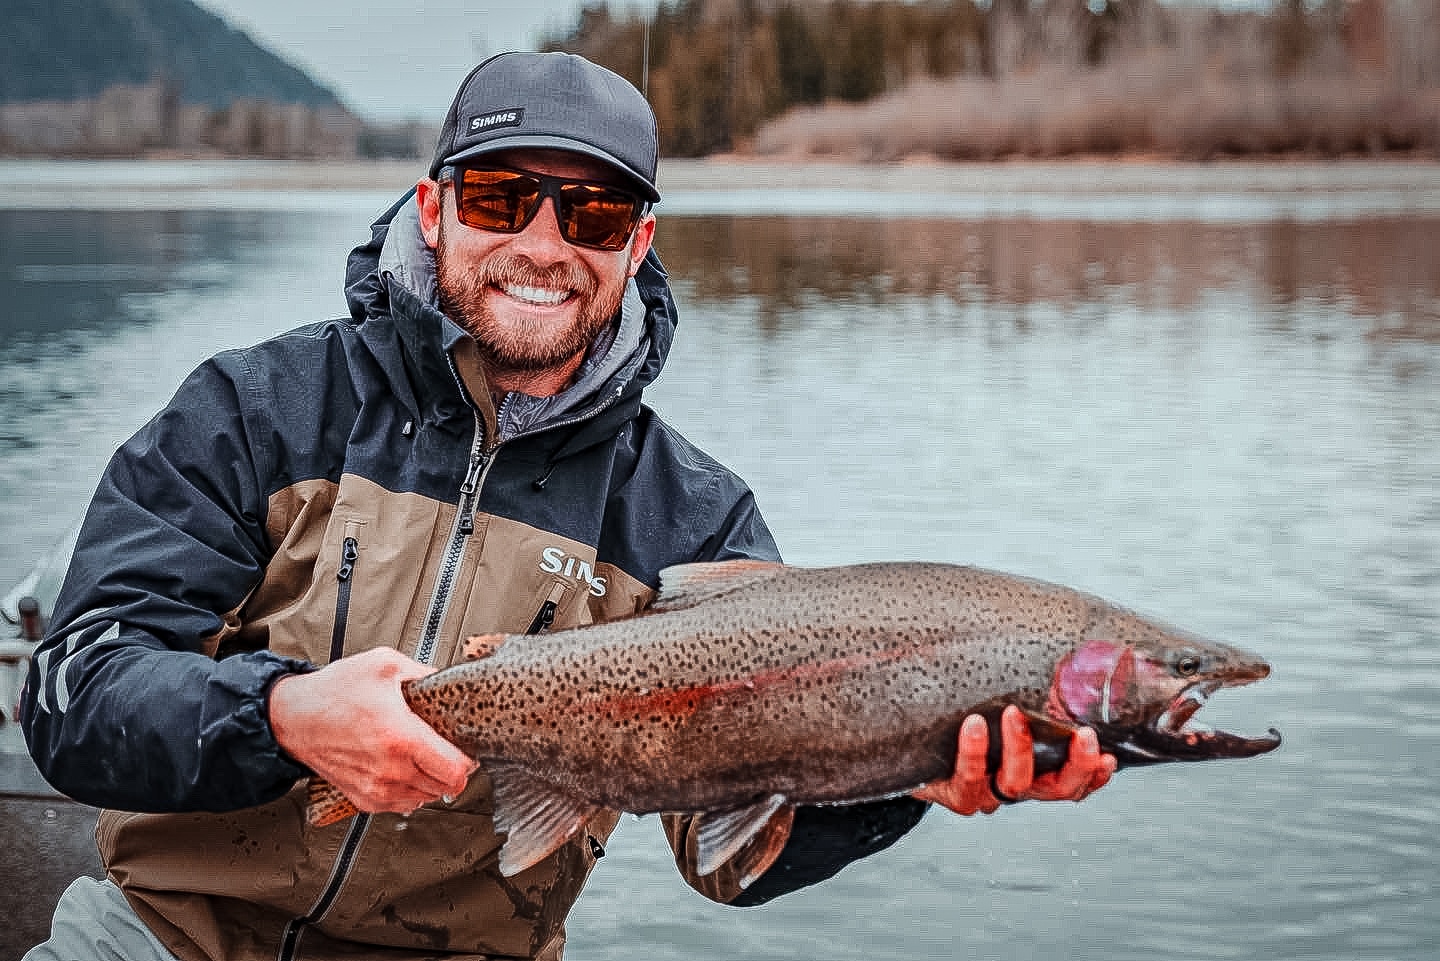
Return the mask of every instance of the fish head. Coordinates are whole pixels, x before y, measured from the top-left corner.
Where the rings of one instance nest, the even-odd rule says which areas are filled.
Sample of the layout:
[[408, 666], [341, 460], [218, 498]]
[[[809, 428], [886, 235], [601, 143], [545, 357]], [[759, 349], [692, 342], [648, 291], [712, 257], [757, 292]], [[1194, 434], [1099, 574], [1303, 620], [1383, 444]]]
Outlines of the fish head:
[[1250, 757], [1275, 749], [1281, 736], [1272, 728], [1266, 735], [1251, 737], [1211, 729], [1193, 720], [1210, 696], [1222, 688], [1242, 686], [1267, 677], [1271, 668], [1263, 659], [1239, 648], [1167, 632], [1155, 632], [1153, 636], [1132, 636], [1120, 641], [1090, 636], [1059, 660], [1051, 687], [1048, 713], [1094, 727], [1103, 748], [1116, 756], [1122, 767], [1173, 761]]

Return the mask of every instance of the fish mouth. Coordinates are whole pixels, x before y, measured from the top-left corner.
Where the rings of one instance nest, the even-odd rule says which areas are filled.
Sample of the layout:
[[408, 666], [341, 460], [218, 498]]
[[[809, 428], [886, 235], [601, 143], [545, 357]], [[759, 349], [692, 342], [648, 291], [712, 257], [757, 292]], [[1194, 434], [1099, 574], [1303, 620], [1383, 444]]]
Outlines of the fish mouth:
[[1194, 716], [1217, 690], [1230, 685], [1220, 680], [1207, 680], [1188, 685], [1167, 705], [1147, 723], [1128, 731], [1125, 737], [1111, 749], [1123, 766], [1134, 766], [1159, 762], [1253, 757], [1273, 750], [1281, 744], [1280, 733], [1272, 727], [1265, 735], [1251, 737], [1213, 729], [1194, 720]]

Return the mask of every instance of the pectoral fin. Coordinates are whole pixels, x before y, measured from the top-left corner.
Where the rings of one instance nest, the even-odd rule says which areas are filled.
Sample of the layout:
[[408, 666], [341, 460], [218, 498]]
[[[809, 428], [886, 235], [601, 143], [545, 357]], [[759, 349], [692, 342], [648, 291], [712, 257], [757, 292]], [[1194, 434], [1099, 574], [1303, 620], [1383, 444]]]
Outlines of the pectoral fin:
[[601, 809], [600, 805], [564, 792], [520, 768], [506, 765], [497, 765], [487, 768], [493, 787], [496, 830], [506, 835], [500, 854], [500, 870], [507, 878], [541, 861], [561, 846]]

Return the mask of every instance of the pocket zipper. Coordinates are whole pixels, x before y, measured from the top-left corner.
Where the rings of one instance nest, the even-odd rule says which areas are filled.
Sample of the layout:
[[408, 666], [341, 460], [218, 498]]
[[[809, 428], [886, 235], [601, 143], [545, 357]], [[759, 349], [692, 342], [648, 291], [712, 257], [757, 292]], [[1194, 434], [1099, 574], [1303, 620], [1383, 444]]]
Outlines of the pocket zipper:
[[336, 607], [330, 650], [330, 663], [338, 660], [343, 653], [351, 597], [352, 579], [355, 565], [358, 560], [358, 540], [353, 536], [347, 536], [343, 542], [341, 563], [337, 571], [338, 585]]
[[552, 587], [546, 599], [535, 616], [525, 634], [530, 635], [540, 634], [548, 631], [552, 624], [560, 603], [564, 598], [569, 588], [563, 583], [556, 583]]

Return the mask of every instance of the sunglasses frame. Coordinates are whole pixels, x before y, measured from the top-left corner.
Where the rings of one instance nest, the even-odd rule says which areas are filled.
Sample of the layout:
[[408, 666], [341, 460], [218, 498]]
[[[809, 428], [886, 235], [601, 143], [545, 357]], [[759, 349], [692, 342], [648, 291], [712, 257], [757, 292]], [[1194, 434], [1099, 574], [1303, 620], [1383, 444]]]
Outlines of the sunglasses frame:
[[[519, 234], [527, 228], [543, 206], [547, 197], [551, 199], [561, 235], [567, 243], [581, 248], [611, 252], [623, 250], [634, 235], [636, 229], [650, 208], [650, 204], [641, 197], [619, 186], [592, 180], [560, 177], [502, 166], [468, 164], [461, 166], [445, 166], [439, 172], [436, 183], [453, 182], [456, 216], [461, 223], [470, 228], [505, 234]], [[539, 182], [539, 196], [534, 205], [515, 227], [511, 228], [468, 223], [463, 216], [464, 173], [468, 170], [510, 174]], [[621, 195], [633, 202], [632, 212], [619, 243], [613, 246], [588, 243], [574, 238], [575, 228], [574, 218], [564, 215], [570, 205], [564, 201], [562, 191], [567, 187], [597, 188]]]

